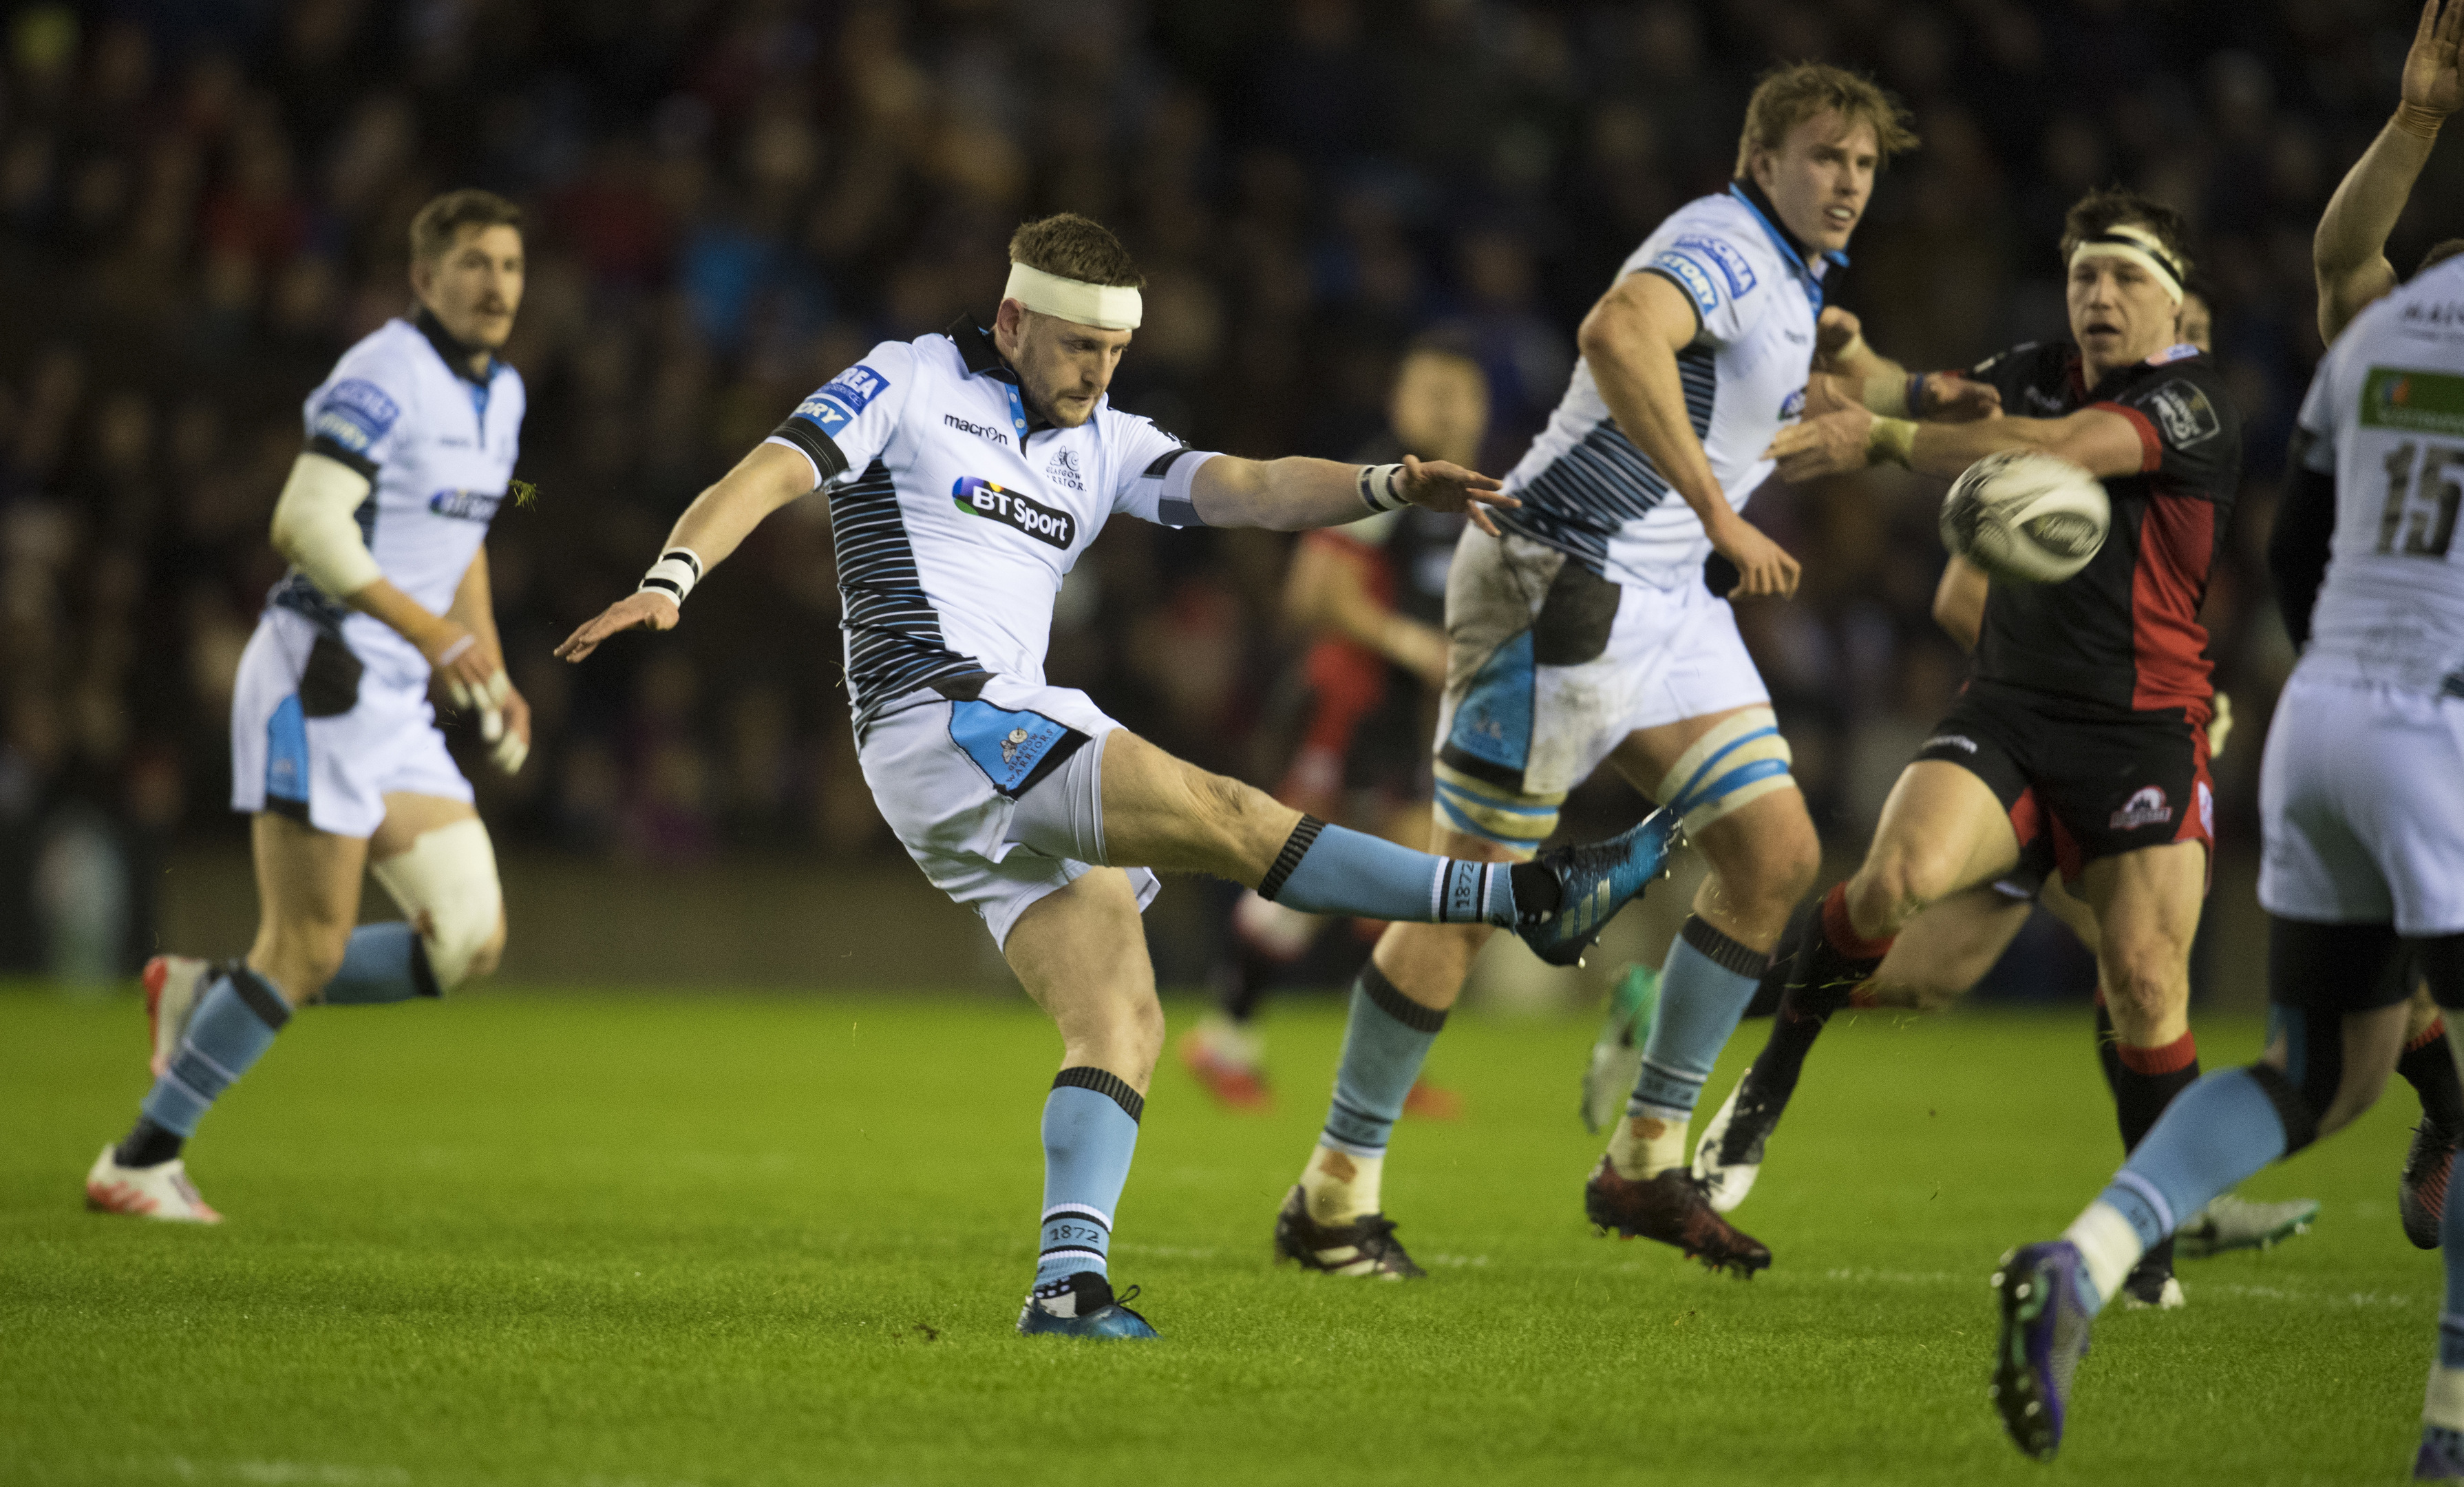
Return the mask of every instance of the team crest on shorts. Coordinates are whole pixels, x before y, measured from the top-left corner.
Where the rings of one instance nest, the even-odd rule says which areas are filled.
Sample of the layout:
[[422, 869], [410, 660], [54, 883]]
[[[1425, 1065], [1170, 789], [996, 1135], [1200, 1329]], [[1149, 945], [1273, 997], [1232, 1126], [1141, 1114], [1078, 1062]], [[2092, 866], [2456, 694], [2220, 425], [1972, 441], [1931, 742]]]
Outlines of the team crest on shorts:
[[2137, 790], [2109, 819], [2109, 829], [2118, 831], [2132, 830], [2167, 823], [2172, 820], [2174, 812], [2164, 791], [2159, 787], [2149, 786]]
[[1017, 768], [1021, 750], [1029, 743], [1030, 735], [1027, 729], [1022, 727], [1013, 729], [999, 743], [1003, 764], [1012, 768]]

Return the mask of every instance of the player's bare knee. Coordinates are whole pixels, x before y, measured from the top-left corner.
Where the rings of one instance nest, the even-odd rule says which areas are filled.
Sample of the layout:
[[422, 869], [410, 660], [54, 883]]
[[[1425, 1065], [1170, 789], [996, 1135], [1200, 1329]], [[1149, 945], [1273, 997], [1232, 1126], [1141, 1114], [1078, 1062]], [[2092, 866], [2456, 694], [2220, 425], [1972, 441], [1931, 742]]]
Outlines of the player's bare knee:
[[1910, 847], [1878, 852], [1849, 884], [1847, 895], [1851, 916], [1860, 933], [1890, 935], [1927, 905], [1954, 889], [1957, 868], [1946, 854]]

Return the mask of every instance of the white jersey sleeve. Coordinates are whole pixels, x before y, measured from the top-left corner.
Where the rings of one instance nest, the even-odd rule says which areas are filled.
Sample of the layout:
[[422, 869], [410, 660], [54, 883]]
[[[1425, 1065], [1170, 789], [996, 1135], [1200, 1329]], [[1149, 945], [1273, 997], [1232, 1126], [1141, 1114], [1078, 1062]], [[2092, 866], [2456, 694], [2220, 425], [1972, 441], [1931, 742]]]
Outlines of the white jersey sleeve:
[[804, 455], [814, 468], [816, 487], [866, 470], [888, 450], [916, 380], [916, 349], [910, 342], [885, 342], [804, 399], [765, 443], [782, 444]]
[[1175, 528], [1201, 525], [1190, 496], [1197, 469], [1217, 455], [1194, 450], [1143, 416], [1107, 411], [1104, 415], [1113, 424], [1110, 441], [1117, 451], [1113, 458], [1111, 511]]
[[1626, 260], [1625, 273], [1651, 272], [1676, 284], [1695, 306], [1701, 324], [1700, 342], [1719, 349], [1743, 342], [1760, 322], [1772, 298], [1773, 287], [1757, 273], [1748, 255], [1726, 236], [1698, 229], [1662, 240], [1659, 233]]
[[400, 357], [384, 355], [363, 343], [345, 357], [331, 379], [316, 390], [304, 407], [306, 451], [333, 458], [373, 480], [394, 449], [405, 408], [416, 401], [407, 366]]

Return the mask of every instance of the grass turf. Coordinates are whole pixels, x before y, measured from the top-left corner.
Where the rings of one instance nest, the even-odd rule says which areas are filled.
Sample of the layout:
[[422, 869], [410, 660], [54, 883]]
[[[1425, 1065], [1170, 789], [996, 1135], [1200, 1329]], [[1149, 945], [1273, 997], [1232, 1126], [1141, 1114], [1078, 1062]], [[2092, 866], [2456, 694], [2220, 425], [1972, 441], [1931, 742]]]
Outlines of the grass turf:
[[[0, 1481], [676, 1487], [682, 1483], [1167, 1482], [2342, 1482], [2400, 1479], [2411, 1449], [2441, 1272], [2397, 1232], [2391, 1191], [2413, 1102], [2400, 1082], [2364, 1124], [2246, 1190], [2323, 1199], [2318, 1232], [2272, 1252], [2185, 1264], [2189, 1311], [2106, 1315], [2083, 1368], [2063, 1457], [2050, 1469], [2016, 1456], [1984, 1399], [1991, 1318], [1985, 1277], [2006, 1245], [2057, 1232], [2112, 1169], [2118, 1149], [2083, 1015], [1842, 1019], [1825, 1039], [1744, 1221], [1778, 1256], [1750, 1285], [1709, 1276], [1662, 1247], [1594, 1237], [1577, 1194], [1597, 1145], [1573, 1115], [1589, 1024], [1457, 1019], [1431, 1066], [1469, 1102], [1465, 1121], [1401, 1128], [1386, 1195], [1430, 1281], [1375, 1287], [1269, 1269], [1267, 1230], [1314, 1132], [1341, 1031], [1331, 1001], [1283, 1003], [1270, 1020], [1282, 1101], [1269, 1118], [1219, 1114], [1169, 1058], [1156, 1078], [1112, 1266], [1166, 1340], [1109, 1347], [1015, 1337], [1041, 1187], [1035, 1122], [1058, 1044], [1029, 1007], [974, 1001], [477, 994], [441, 1006], [312, 1011], [209, 1120], [191, 1167], [229, 1223], [201, 1232], [80, 1212], [77, 1180], [143, 1090], [142, 1013], [16, 991], [0, 1011]], [[2253, 1055], [2255, 1023], [2204, 1021], [2210, 1067]], [[1762, 1037], [1749, 1024], [1711, 1086], [1716, 1099]]]

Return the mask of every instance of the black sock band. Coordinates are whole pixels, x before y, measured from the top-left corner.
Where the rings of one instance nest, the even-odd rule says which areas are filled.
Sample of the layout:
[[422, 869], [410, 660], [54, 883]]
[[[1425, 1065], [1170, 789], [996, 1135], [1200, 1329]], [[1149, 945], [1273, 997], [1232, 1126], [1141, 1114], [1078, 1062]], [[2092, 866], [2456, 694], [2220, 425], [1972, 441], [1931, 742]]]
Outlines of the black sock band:
[[271, 1029], [279, 1032], [291, 1018], [291, 1009], [272, 984], [242, 962], [233, 962], [228, 965], [226, 972], [236, 993], [247, 1007]]
[[1136, 1122], [1142, 1120], [1144, 1098], [1120, 1077], [1107, 1070], [1090, 1066], [1076, 1066], [1062, 1070], [1055, 1077], [1052, 1087], [1056, 1090], [1067, 1087], [1082, 1088], [1111, 1098]]
[[127, 1137], [115, 1148], [114, 1161], [124, 1167], [144, 1167], [157, 1165], [178, 1158], [184, 1145], [183, 1138], [142, 1117]]
[[1323, 820], [1305, 813], [1257, 888], [1260, 897], [1272, 902], [1326, 826]]
[[2318, 1134], [2318, 1117], [2300, 1092], [2282, 1072], [2264, 1062], [2248, 1066], [2247, 1072], [2267, 1095], [2282, 1124], [2286, 1142], [2285, 1157], [2289, 1157], [2315, 1142]]
[[1685, 943], [1718, 965], [1738, 975], [1760, 978], [1770, 965], [1771, 957], [1735, 940], [1696, 915], [1689, 915], [1681, 928], [1680, 936]]
[[1447, 1017], [1447, 1010], [1429, 1008], [1409, 998], [1372, 962], [1363, 965], [1356, 984], [1375, 1006], [1400, 1024], [1417, 1032], [1434, 1034], [1441, 1030]]
[[1554, 872], [1535, 862], [1513, 863], [1509, 871], [1509, 879], [1518, 917], [1553, 914], [1561, 904], [1562, 887]]

